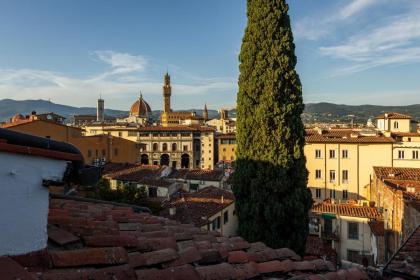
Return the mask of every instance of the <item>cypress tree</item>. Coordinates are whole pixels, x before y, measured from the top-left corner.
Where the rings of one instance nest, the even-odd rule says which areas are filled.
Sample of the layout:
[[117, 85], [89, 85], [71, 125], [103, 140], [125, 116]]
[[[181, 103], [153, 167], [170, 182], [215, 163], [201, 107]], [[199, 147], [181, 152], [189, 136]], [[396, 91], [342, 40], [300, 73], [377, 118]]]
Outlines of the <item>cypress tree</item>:
[[239, 57], [240, 62], [239, 89], [237, 100], [237, 159], [232, 179], [239, 222], [239, 234], [251, 242], [262, 241], [273, 248], [288, 247], [303, 255], [308, 231], [308, 212], [312, 203], [311, 194], [307, 187], [307, 172], [303, 148], [305, 132], [301, 117], [304, 107], [302, 97], [302, 86], [298, 75], [295, 70], [297, 59], [294, 53], [295, 47], [288, 12], [288, 6], [284, 0], [247, 0], [248, 21]]

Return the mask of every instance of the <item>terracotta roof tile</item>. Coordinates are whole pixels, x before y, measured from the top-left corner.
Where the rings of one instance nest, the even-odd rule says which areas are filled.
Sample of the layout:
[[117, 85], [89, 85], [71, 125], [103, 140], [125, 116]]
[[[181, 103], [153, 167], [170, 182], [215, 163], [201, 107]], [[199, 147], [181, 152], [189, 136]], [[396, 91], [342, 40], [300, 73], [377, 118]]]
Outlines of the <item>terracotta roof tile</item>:
[[50, 252], [51, 261], [54, 267], [72, 267], [86, 265], [107, 265], [124, 264], [128, 262], [128, 258], [127, 253], [125, 249], [121, 247], [116, 247], [114, 248], [92, 248], [82, 249], [63, 251], [54, 251]]
[[343, 216], [347, 216], [364, 218], [375, 219], [381, 219], [382, 216], [378, 209], [374, 207], [363, 206], [359, 206], [350, 204], [333, 204], [324, 202], [322, 203], [314, 204], [312, 208], [312, 212], [317, 213], [332, 213]]
[[[391, 113], [386, 113], [387, 114], [386, 118], [389, 119], [411, 119], [412, 117], [408, 115], [403, 114], [395, 112], [389, 112]], [[381, 119], [385, 118], [385, 113], [378, 116], [374, 118], [376, 119]]]
[[374, 172], [377, 178], [384, 179], [403, 180], [407, 180], [420, 181], [420, 168], [413, 168], [393, 167], [372, 167], [374, 168]]
[[2, 279], [7, 280], [17, 279], [24, 280], [34, 280], [35, 278], [30, 275], [23, 267], [16, 262], [10, 258], [5, 256], [1, 256], [3, 257], [0, 257], [0, 274]]
[[385, 275], [389, 276], [400, 277], [404, 279], [419, 279], [420, 277], [420, 224], [408, 238], [405, 242], [386, 265], [385, 264], [384, 271]]
[[[261, 242], [249, 243], [241, 237], [221, 237], [217, 232], [208, 232], [196, 227], [146, 213], [138, 213], [129, 207], [119, 207], [111, 204], [76, 201], [69, 199], [50, 199], [49, 225], [55, 225], [48, 231], [54, 235], [58, 232], [64, 236], [51, 236], [50, 240], [55, 240], [54, 246], [44, 251], [52, 264], [35, 261], [32, 256], [31, 262], [24, 262], [22, 258], [15, 258], [19, 270], [24, 272], [23, 263], [31, 274], [38, 279], [185, 279], [191, 280], [200, 279], [265, 279], [273, 276], [286, 279], [296, 276], [308, 277], [312, 275], [328, 273], [332, 266], [323, 260], [303, 261], [293, 251], [286, 248], [278, 249], [271, 249]], [[350, 279], [365, 279], [363, 272], [352, 272], [347, 272]], [[83, 248], [65, 247], [73, 240]], [[331, 272], [330, 275], [337, 277], [337, 272]], [[13, 272], [6, 270], [7, 274], [13, 276]], [[0, 264], [0, 271], [4, 272], [4, 267]], [[181, 239], [174, 238], [177, 234]], [[350, 276], [359, 275], [352, 278]]]
[[[229, 191], [211, 186], [203, 189], [195, 193], [188, 193], [184, 194], [179, 198], [172, 198], [165, 206], [165, 210], [161, 212], [161, 215], [178, 221], [184, 223], [192, 223], [196, 226], [200, 227], [209, 223], [207, 218], [212, 216], [216, 213], [221, 211], [234, 202], [234, 195]], [[174, 215], [170, 215], [169, 208], [176, 208], [176, 212]], [[202, 236], [198, 236], [198, 238], [203, 238]]]

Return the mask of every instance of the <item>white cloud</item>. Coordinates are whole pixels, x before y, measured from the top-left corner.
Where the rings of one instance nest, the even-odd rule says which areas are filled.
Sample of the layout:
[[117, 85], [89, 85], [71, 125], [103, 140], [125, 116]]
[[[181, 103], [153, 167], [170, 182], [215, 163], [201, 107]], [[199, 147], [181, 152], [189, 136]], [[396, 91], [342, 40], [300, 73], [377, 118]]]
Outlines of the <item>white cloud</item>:
[[94, 52], [100, 60], [108, 64], [112, 67], [112, 73], [115, 74], [125, 73], [139, 71], [144, 71], [149, 61], [144, 56], [138, 55], [137, 56], [124, 53], [120, 53], [107, 50], [109, 51], [96, 51]]
[[354, 0], [349, 4], [341, 9], [338, 14], [340, 19], [346, 19], [353, 16], [358, 13], [364, 10], [378, 1], [376, 0]]
[[339, 69], [336, 74], [340, 75], [363, 71], [375, 67], [386, 65], [395, 65], [411, 63], [416, 63], [420, 61], [420, 49], [418, 46], [420, 42], [420, 18], [418, 15], [420, 12], [420, 7], [413, 7], [410, 11], [399, 16], [390, 18], [384, 21], [383, 25], [365, 31], [359, 34], [349, 38], [346, 42], [335, 45], [320, 48], [321, 55], [346, 61], [351, 64]]
[[[346, 21], [355, 17], [365, 11], [374, 4], [380, 3], [380, 0], [352, 0], [351, 2], [345, 5], [339, 5], [333, 8], [336, 10], [325, 11], [327, 14], [320, 14], [314, 13], [309, 17], [302, 18], [294, 25], [294, 33], [297, 38], [315, 41], [325, 37], [333, 32], [341, 22]], [[381, 0], [383, 4], [385, 0]]]
[[[98, 58], [111, 66], [111, 70], [105, 70], [92, 76], [77, 78], [58, 72], [34, 69], [0, 69], [0, 98], [10, 98], [19, 100], [30, 99], [51, 99], [53, 102], [75, 106], [95, 106], [95, 102], [100, 92], [106, 100], [108, 108], [122, 109], [126, 110], [141, 90], [146, 99], [158, 100], [159, 104], [150, 104], [157, 109], [161, 107], [160, 98], [162, 87], [162, 78], [155, 79], [145, 78], [152, 67], [158, 67], [150, 64], [144, 57], [110, 51], [95, 51]], [[173, 92], [178, 96], [192, 96], [197, 97], [212, 93], [229, 92], [236, 93], [236, 78], [202, 78], [176, 69], [171, 72]], [[187, 82], [176, 82], [178, 77], [195, 77]], [[204, 100], [198, 102], [200, 105]]]

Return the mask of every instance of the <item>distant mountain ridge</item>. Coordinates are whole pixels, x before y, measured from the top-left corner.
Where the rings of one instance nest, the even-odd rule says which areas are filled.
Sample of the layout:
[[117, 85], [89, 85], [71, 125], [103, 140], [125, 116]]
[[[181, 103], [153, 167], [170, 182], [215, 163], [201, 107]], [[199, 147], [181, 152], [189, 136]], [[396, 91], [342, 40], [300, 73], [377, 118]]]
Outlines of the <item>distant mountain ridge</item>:
[[[385, 112], [397, 112], [410, 115], [416, 120], [420, 120], [420, 104], [416, 104], [405, 106], [390, 106], [368, 105], [349, 105], [322, 102], [318, 103], [311, 103], [305, 104], [305, 110], [302, 116], [304, 122], [348, 122], [352, 117], [355, 122], [364, 123], [369, 119]], [[67, 105], [58, 104], [41, 99], [37, 100], [24, 100], [20, 101], [9, 99], [4, 99], [0, 101], [0, 121], [7, 121], [9, 118], [18, 113], [23, 114], [29, 114], [33, 111], [39, 113], [54, 112], [68, 118], [74, 115], [96, 115], [96, 107], [75, 107]], [[128, 116], [128, 111], [108, 109], [105, 110], [106, 115], [117, 117]], [[215, 110], [209, 110], [209, 118], [216, 118], [219, 113]], [[154, 110], [151, 116], [155, 119], [159, 119], [160, 110]], [[195, 111], [198, 115], [202, 115], [202, 109], [187, 109], [181, 111]], [[233, 109], [228, 111], [231, 117], [236, 117], [236, 109]]]

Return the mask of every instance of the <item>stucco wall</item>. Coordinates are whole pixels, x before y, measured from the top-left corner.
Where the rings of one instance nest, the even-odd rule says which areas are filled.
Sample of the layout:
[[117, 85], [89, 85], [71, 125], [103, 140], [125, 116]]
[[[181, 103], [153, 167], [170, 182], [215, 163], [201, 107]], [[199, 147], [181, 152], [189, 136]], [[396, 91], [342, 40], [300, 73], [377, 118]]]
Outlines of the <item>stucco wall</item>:
[[63, 174], [66, 168], [66, 162], [58, 160], [0, 152], [0, 255], [16, 255], [23, 254], [43, 249], [47, 246], [47, 221], [49, 205], [48, 194], [48, 188], [42, 186], [42, 180], [46, 179], [61, 180]]
[[[372, 253], [372, 246], [370, 237], [371, 235], [370, 227], [367, 223], [369, 219], [363, 218], [341, 216], [339, 221], [340, 237], [339, 259], [347, 260], [347, 250], [363, 251]], [[353, 222], [358, 223], [358, 239], [348, 239], [348, 222]]]

